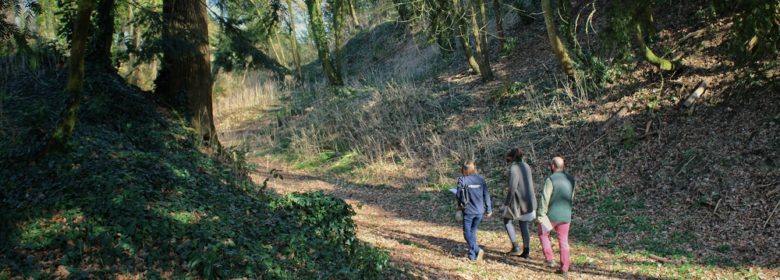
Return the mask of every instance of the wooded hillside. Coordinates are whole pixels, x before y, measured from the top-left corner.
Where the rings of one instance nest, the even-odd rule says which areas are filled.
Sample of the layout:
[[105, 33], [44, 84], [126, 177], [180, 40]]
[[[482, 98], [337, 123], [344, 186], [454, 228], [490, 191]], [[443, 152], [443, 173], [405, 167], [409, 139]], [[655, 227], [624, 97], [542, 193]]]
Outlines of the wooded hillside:
[[780, 1], [736, 0], [665, 1], [457, 0], [277, 0], [205, 1], [183, 0], [13, 0], [0, 3], [0, 223], [0, 279], [96, 278], [449, 279], [535, 279], [556, 277], [544, 263], [538, 238], [532, 238], [530, 260], [505, 256], [509, 244], [499, 217], [483, 220], [478, 238], [486, 253], [485, 262], [474, 264], [465, 259], [463, 232], [452, 216], [455, 206], [448, 190], [455, 185], [463, 160], [475, 160], [498, 209], [507, 190], [506, 152], [511, 148], [523, 149], [539, 196], [551, 157], [561, 156], [577, 182], [571, 233], [573, 278], [779, 278], [780, 190], [780, 125]]

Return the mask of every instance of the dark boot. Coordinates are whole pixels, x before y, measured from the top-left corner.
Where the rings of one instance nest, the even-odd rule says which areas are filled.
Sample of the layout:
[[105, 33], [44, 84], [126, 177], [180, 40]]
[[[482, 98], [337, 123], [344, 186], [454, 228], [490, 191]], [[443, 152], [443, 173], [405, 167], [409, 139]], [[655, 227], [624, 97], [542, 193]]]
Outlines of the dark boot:
[[530, 251], [528, 247], [524, 247], [523, 250], [522, 254], [520, 254], [520, 257], [527, 259], [529, 258], [529, 255]]
[[513, 242], [512, 245], [512, 250], [508, 252], [508, 255], [513, 256], [520, 256], [521, 254], [520, 250], [519, 249], [518, 244], [515, 242]]

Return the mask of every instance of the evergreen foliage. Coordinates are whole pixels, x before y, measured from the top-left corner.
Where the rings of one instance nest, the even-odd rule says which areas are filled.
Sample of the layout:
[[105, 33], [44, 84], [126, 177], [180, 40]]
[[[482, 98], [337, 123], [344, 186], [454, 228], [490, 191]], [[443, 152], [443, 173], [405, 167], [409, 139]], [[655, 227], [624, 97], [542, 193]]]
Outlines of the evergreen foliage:
[[[387, 266], [388, 254], [366, 246], [355, 238], [354, 212], [344, 201], [318, 193], [279, 196], [251, 183], [245, 173], [238, 172], [246, 162], [236, 162], [219, 155], [206, 155], [197, 150], [197, 137], [182, 119], [176, 115], [162, 116], [144, 94], [126, 85], [119, 76], [88, 68], [83, 107], [71, 143], [72, 148], [69, 154], [48, 154], [33, 163], [7, 163], [8, 155], [21, 153], [45, 137], [39, 135], [57, 123], [56, 111], [62, 106], [64, 95], [59, 94], [66, 81], [56, 68], [45, 67], [42, 72], [19, 71], [9, 78], [11, 88], [18, 89], [2, 97], [5, 102], [19, 105], [5, 109], [8, 118], [0, 130], [4, 140], [0, 148], [0, 195], [0, 277], [50, 278], [59, 266], [74, 275], [113, 278], [123, 275], [137, 275], [143, 278], [237, 278], [307, 279], [321, 277], [335, 279], [374, 279]], [[18, 78], [32, 75], [50, 81], [45, 84]]]

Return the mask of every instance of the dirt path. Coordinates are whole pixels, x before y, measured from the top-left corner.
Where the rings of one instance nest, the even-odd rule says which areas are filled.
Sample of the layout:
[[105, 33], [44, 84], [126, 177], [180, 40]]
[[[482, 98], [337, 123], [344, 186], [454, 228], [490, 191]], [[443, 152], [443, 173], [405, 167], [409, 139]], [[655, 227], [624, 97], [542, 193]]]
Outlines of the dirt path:
[[[340, 197], [352, 205], [356, 212], [354, 219], [358, 227], [358, 236], [361, 240], [388, 251], [395, 269], [389, 269], [388, 278], [443, 279], [562, 279], [552, 269], [544, 266], [538, 238], [532, 234], [532, 252], [530, 261], [503, 255], [511, 246], [498, 218], [494, 217], [483, 221], [477, 237], [486, 254], [483, 264], [471, 264], [466, 258], [466, 248], [461, 229], [450, 214], [452, 207], [447, 204], [453, 202], [444, 191], [424, 191], [383, 185], [379, 186], [356, 185], [336, 179], [313, 176], [296, 172], [283, 172], [284, 180], [270, 180], [269, 188], [279, 193], [322, 191]], [[652, 276], [612, 270], [613, 261], [596, 261], [597, 258], [609, 260], [608, 252], [587, 249], [587, 255], [579, 251], [583, 249], [575, 243], [572, 247], [573, 259], [584, 260], [584, 264], [573, 264], [569, 279], [657, 278]], [[261, 165], [258, 174], [252, 177], [257, 182], [261, 182], [269, 174], [261, 172], [272, 169], [265, 160], [254, 160]], [[555, 250], [558, 242], [553, 241]]]

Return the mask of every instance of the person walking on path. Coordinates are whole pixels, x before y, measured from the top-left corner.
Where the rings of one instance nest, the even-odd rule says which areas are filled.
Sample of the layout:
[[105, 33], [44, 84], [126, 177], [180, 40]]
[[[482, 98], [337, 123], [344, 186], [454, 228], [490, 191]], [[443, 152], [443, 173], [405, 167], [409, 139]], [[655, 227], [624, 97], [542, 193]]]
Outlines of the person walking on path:
[[463, 208], [463, 228], [464, 236], [469, 248], [468, 259], [473, 262], [481, 261], [484, 255], [483, 251], [478, 245], [476, 236], [478, 227], [483, 215], [490, 217], [492, 213], [491, 201], [486, 182], [484, 178], [478, 174], [474, 161], [469, 160], [464, 162], [461, 167], [462, 177], [458, 177], [458, 181], [456, 194], [460, 207]]
[[[570, 266], [570, 253], [568, 239], [568, 234], [570, 227], [572, 212], [572, 204], [575, 186], [575, 178], [564, 172], [564, 160], [560, 157], [554, 157], [550, 163], [550, 167], [552, 174], [546, 178], [537, 212], [537, 217], [540, 222], [538, 233], [542, 244], [545, 261], [549, 267], [555, 267], [553, 259], [553, 253], [549, 236], [552, 229], [557, 232], [560, 250], [560, 268], [559, 273], [566, 275]], [[545, 228], [544, 224], [548, 219], [553, 229]]]
[[[533, 185], [531, 170], [528, 164], [523, 161], [523, 152], [518, 148], [513, 148], [507, 153], [505, 158], [508, 163], [511, 163], [508, 173], [508, 177], [507, 194], [502, 209], [503, 222], [513, 248], [507, 253], [511, 256], [519, 256], [523, 258], [529, 258], [530, 237], [528, 225], [536, 216], [535, 210], [537, 206], [537, 202]], [[521, 254], [516, 238], [515, 229], [513, 223], [514, 220], [519, 220], [519, 224], [522, 236], [523, 246], [523, 250]]]

